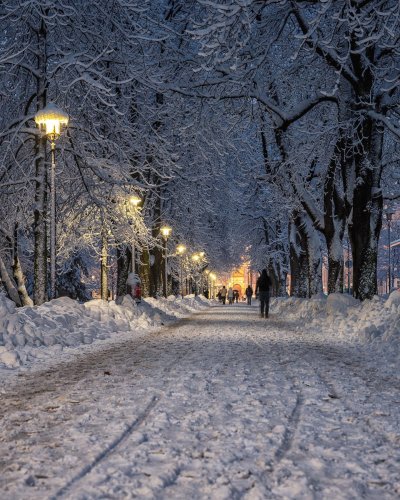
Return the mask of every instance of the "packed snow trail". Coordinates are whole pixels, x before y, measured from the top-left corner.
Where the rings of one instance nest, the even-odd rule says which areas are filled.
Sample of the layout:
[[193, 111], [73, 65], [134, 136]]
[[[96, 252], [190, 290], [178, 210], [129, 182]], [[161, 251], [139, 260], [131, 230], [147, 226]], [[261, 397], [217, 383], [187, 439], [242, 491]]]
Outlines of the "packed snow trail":
[[256, 307], [239, 304], [216, 307], [152, 334], [89, 351], [85, 348], [72, 362], [55, 364], [48, 370], [20, 374], [17, 381], [2, 391], [0, 411], [0, 496], [2, 500], [56, 498], [209, 498], [213, 499], [302, 498], [318, 499], [365, 498], [398, 498], [400, 494], [400, 473], [399, 388], [396, 381], [386, 377], [349, 343], [336, 341], [323, 332], [317, 336], [297, 329], [282, 318], [259, 319]]

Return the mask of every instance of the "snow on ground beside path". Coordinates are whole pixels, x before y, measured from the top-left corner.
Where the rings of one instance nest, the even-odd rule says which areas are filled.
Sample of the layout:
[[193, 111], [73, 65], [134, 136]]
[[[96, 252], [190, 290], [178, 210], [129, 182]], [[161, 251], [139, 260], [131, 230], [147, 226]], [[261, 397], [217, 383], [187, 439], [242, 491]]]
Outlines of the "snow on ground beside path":
[[126, 332], [130, 335], [136, 335], [188, 316], [194, 312], [210, 306], [210, 301], [202, 297], [188, 296], [183, 299], [171, 296], [166, 299], [145, 299], [137, 306], [130, 296], [125, 296], [121, 304], [99, 300], [93, 300], [83, 304], [65, 297], [55, 299], [40, 306], [17, 308], [12, 302], [0, 294], [0, 368], [17, 368], [23, 365], [29, 365], [40, 359], [59, 357], [64, 349], [90, 344], [97, 340], [103, 340], [122, 332]]
[[328, 331], [340, 338], [364, 343], [370, 351], [371, 356], [384, 358], [393, 368], [400, 365], [400, 290], [394, 290], [386, 300], [377, 296], [370, 300], [361, 302], [346, 294], [332, 294], [327, 297], [323, 295], [316, 296], [311, 299], [290, 298], [286, 299], [272, 299], [271, 304], [271, 311], [278, 316], [297, 323], [297, 330], [303, 329], [306, 324], [308, 332]]

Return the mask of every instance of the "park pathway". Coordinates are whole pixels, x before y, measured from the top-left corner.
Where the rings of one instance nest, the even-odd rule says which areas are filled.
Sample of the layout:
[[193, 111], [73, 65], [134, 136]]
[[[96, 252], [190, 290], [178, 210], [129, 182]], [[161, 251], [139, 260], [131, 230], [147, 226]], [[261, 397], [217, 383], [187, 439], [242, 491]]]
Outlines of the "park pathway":
[[167, 498], [172, 499], [286, 499], [290, 498], [331, 499], [386, 499], [400, 497], [400, 436], [399, 421], [400, 393], [398, 385], [371, 366], [356, 347], [322, 332], [318, 335], [307, 332], [307, 325], [299, 326], [273, 316], [268, 321], [258, 318], [256, 308], [239, 305], [215, 307], [154, 333], [127, 341], [118, 341], [94, 352], [81, 352], [72, 362], [55, 364], [49, 369], [23, 374], [0, 394], [0, 498], [4, 500], [58, 498], [91, 499]]

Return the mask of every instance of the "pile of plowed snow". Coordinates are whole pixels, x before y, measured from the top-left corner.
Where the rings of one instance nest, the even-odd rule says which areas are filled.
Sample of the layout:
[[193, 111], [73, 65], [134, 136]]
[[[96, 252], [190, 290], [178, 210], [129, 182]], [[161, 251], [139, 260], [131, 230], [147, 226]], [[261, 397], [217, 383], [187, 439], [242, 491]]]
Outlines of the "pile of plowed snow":
[[332, 294], [328, 296], [319, 295], [309, 299], [290, 298], [282, 299], [273, 299], [271, 303], [271, 312], [277, 316], [292, 322], [297, 323], [296, 328], [313, 330], [318, 329], [329, 329], [339, 336], [348, 338], [352, 338], [370, 342], [387, 342], [400, 344], [400, 291], [396, 290], [386, 299], [375, 297], [371, 300], [361, 302], [346, 294]]
[[115, 333], [126, 332], [138, 335], [144, 331], [158, 327], [189, 315], [196, 311], [209, 307], [210, 302], [203, 297], [187, 296], [182, 299], [171, 296], [166, 299], [144, 299], [137, 306], [130, 296], [125, 296], [119, 306], [113, 301], [93, 300], [83, 304], [65, 297], [55, 299], [40, 306], [18, 308], [3, 295], [0, 295], [0, 368], [16, 368], [41, 358], [55, 355], [65, 347], [73, 347], [108, 338]]
[[349, 339], [363, 342], [373, 352], [384, 351], [385, 357], [393, 362], [400, 362], [400, 290], [394, 290], [387, 299], [378, 297], [361, 302], [346, 294], [337, 293], [326, 296], [319, 295], [309, 299], [300, 299], [292, 297], [287, 299], [273, 299], [271, 303], [271, 312], [277, 317], [282, 318], [293, 323], [294, 330], [322, 331], [328, 330], [341, 339]]

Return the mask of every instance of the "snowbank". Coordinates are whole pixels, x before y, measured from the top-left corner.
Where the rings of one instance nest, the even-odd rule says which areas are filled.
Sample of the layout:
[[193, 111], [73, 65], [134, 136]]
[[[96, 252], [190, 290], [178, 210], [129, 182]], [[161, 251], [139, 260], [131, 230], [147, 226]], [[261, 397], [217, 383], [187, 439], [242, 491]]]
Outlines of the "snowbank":
[[299, 324], [295, 327], [299, 330], [306, 326], [309, 331], [329, 330], [338, 337], [357, 340], [370, 344], [374, 350], [385, 350], [391, 353], [391, 357], [400, 358], [400, 290], [394, 290], [386, 300], [378, 297], [361, 302], [346, 294], [332, 294], [327, 297], [322, 295], [307, 299], [290, 298], [286, 299], [273, 299], [271, 305], [271, 312], [276, 315]]
[[376, 339], [399, 342], [400, 338], [400, 291], [396, 290], [385, 300], [376, 296], [371, 300], [361, 302], [346, 294], [332, 294], [327, 297], [321, 294], [310, 299], [289, 298], [285, 299], [273, 299], [271, 303], [271, 312], [292, 321], [299, 321], [299, 328], [303, 328], [305, 321], [308, 327], [313, 328], [323, 327], [332, 329], [340, 336], [353, 337], [368, 341], [372, 341]]
[[99, 300], [95, 300], [82, 304], [65, 297], [56, 299], [39, 306], [16, 308], [13, 302], [0, 294], [0, 368], [16, 368], [39, 359], [57, 355], [65, 347], [74, 347], [108, 338], [114, 334], [122, 332], [130, 332], [134, 335], [160, 326], [191, 314], [195, 311], [209, 307], [210, 302], [203, 297], [188, 296], [183, 299], [171, 296], [166, 299], [145, 299], [137, 306], [130, 296], [125, 296], [121, 304]]

